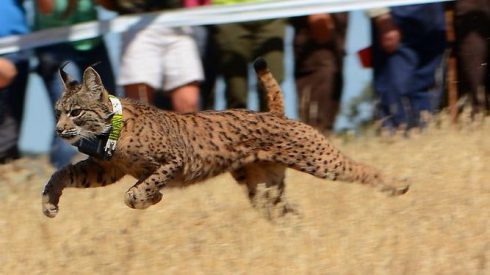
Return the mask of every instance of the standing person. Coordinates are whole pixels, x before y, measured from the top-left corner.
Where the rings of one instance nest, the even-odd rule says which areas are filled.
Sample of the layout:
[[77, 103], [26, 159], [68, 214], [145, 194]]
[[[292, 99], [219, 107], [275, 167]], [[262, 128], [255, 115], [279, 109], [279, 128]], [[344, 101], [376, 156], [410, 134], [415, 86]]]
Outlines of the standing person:
[[[200, 86], [200, 106], [202, 110], [214, 109], [215, 105], [215, 95], [214, 91], [217, 74], [217, 70], [216, 66], [217, 56], [216, 47], [214, 41], [211, 36], [213, 30], [215, 26], [213, 25], [207, 25], [203, 26], [192, 26], [193, 33], [192, 35], [198, 47], [203, 67], [204, 75], [204, 79]], [[211, 0], [183, 0], [185, 8], [191, 8], [201, 6], [211, 5]]]
[[[20, 136], [21, 124], [23, 118], [24, 102], [29, 66], [28, 55], [25, 51], [15, 53], [0, 55], [0, 164], [20, 157], [18, 145]], [[0, 37], [4, 37], [12, 35], [20, 35], [28, 33], [29, 29], [27, 23], [24, 10], [21, 1], [13, 0], [3, 0], [0, 10]]]
[[458, 60], [458, 70], [460, 78], [460, 91], [469, 92], [473, 108], [473, 114], [479, 113], [488, 114], [490, 111], [490, 71], [488, 67], [490, 63], [490, 1], [486, 0], [457, 0], [455, 4], [455, 19], [456, 43], [456, 52]]
[[[80, 78], [84, 69], [98, 62], [97, 69], [99, 73], [104, 81], [105, 86], [109, 92], [114, 93], [116, 88], [112, 69], [105, 43], [102, 37], [99, 37], [91, 39], [57, 44], [38, 48], [36, 52], [39, 62], [37, 71], [46, 86], [52, 105], [56, 102], [63, 92], [63, 86], [57, 71], [63, 63], [67, 61], [71, 62], [73, 66], [67, 66], [76, 70], [72, 73]], [[97, 11], [93, 0], [36, 0], [35, 4], [35, 29], [39, 30], [72, 25], [78, 23], [97, 20]], [[52, 144], [50, 152], [50, 162], [59, 169], [69, 163], [76, 153], [76, 149], [55, 135]]]
[[[266, 59], [270, 69], [274, 74], [278, 82], [281, 83], [284, 77], [284, 41], [286, 22], [284, 19], [273, 19], [239, 23], [224, 24], [215, 26], [213, 37], [217, 47], [218, 67], [219, 65], [218, 73], [223, 76], [225, 84], [225, 94], [227, 102], [227, 108], [247, 108], [248, 90], [248, 66], [250, 62], [261, 56]], [[252, 2], [257, 0], [213, 0], [213, 5], [235, 4], [239, 3]], [[260, 105], [260, 110], [266, 110], [266, 99], [264, 93], [259, 93]]]
[[[202, 67], [196, 44], [191, 35], [191, 29], [183, 27], [170, 28], [154, 22], [145, 22], [133, 26], [130, 30], [123, 34], [123, 51], [120, 71], [119, 84], [123, 85], [126, 96], [146, 103], [155, 104], [155, 92], [160, 89], [169, 94], [173, 109], [178, 112], [193, 112], [199, 110], [199, 84], [203, 79]], [[98, 0], [99, 3], [108, 9], [124, 14], [130, 14], [179, 8], [183, 7], [179, 0], [165, 1], [144, 0], [140, 1], [122, 0]]]
[[345, 39], [347, 27], [348, 13], [337, 13], [335, 14], [316, 14], [307, 16], [291, 18], [291, 22], [295, 30], [294, 41], [294, 47], [295, 69], [294, 73], [299, 102], [299, 116], [302, 121], [313, 126], [324, 133], [330, 132], [333, 128], [335, 120], [339, 107], [343, 85], [343, 60], [345, 53]]
[[380, 99], [380, 115], [383, 120], [383, 126], [390, 129], [419, 127], [423, 126], [420, 117], [422, 111], [432, 112], [434, 108], [434, 102], [435, 93], [430, 91], [436, 86], [435, 76], [436, 70], [440, 65], [446, 45], [444, 7], [441, 3], [393, 7], [389, 9], [379, 9], [368, 11], [373, 20], [373, 51], [374, 89]]

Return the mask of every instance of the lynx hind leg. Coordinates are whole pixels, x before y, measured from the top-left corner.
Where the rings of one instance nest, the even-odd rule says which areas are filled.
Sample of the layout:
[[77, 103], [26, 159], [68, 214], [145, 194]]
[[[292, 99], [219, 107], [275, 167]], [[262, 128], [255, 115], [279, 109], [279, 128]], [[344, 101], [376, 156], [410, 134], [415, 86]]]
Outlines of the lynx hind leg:
[[282, 145], [282, 148], [287, 148], [287, 152], [278, 154], [275, 158], [289, 167], [304, 172], [308, 173], [317, 177], [332, 180], [338, 180], [346, 182], [355, 182], [370, 186], [378, 190], [391, 196], [401, 195], [407, 192], [409, 188], [409, 183], [395, 180], [383, 176], [380, 171], [373, 167], [360, 163], [354, 161], [344, 155], [332, 145], [328, 141], [325, 137], [309, 126], [298, 123], [295, 128], [290, 134], [293, 135], [290, 142]]
[[256, 162], [248, 165], [232, 172], [232, 175], [240, 184], [244, 184], [247, 188], [248, 196], [252, 206], [256, 209], [265, 217], [270, 220], [273, 220], [284, 216], [288, 214], [298, 214], [294, 207], [287, 202], [285, 195], [285, 173], [286, 167], [281, 164], [277, 164], [266, 162]]

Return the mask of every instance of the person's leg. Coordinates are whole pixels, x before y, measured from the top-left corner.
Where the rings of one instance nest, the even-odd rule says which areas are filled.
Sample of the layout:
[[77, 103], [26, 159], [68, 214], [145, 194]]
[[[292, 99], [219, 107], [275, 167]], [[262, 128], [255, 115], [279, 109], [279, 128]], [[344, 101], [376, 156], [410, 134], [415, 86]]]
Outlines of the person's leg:
[[0, 89], [2, 89], [6, 87], [11, 84], [11, 83], [17, 74], [17, 70], [15, 64], [10, 60], [1, 56], [0, 57]]
[[333, 39], [327, 43], [320, 44], [312, 39], [310, 30], [308, 26], [305, 22], [307, 18], [299, 18], [295, 26], [294, 48], [295, 60], [295, 74], [296, 84], [299, 102], [299, 112], [301, 120], [319, 129], [323, 132], [327, 132], [332, 131], [340, 103], [343, 81], [342, 68], [344, 53], [344, 43], [347, 21], [347, 14], [341, 13], [331, 15], [335, 21], [335, 26]]
[[332, 52], [325, 49], [319, 49], [312, 53], [309, 57], [320, 61], [309, 73], [296, 76], [296, 82], [299, 104], [300, 116], [301, 120], [325, 133], [331, 131], [333, 128], [336, 116], [339, 106], [339, 96], [336, 89], [339, 85], [337, 77], [337, 68]]
[[409, 91], [408, 87], [410, 82], [413, 78], [413, 74], [417, 63], [417, 56], [413, 50], [402, 44], [399, 49], [394, 53], [389, 55], [379, 50], [374, 52], [374, 88], [380, 100], [379, 104], [381, 117], [384, 126], [390, 128], [397, 128], [401, 126], [407, 126], [411, 118], [411, 113], [409, 101], [407, 97]]
[[177, 112], [184, 113], [195, 112], [199, 110], [199, 86], [195, 81], [194, 83], [190, 83], [180, 87], [176, 88], [170, 92], [170, 96], [172, 104], [173, 109]]
[[15, 61], [18, 73], [16, 77], [10, 85], [6, 94], [6, 101], [10, 109], [15, 120], [17, 125], [21, 125], [23, 118], [26, 89], [29, 71], [29, 67], [28, 60]]
[[[489, 114], [490, 114], [490, 69], [487, 68], [486, 72], [485, 85], [484, 91], [485, 89], [486, 103], [486, 113]], [[486, 64], [490, 64], [490, 41], [487, 40], [487, 57]], [[489, 37], [490, 35], [490, 26], [488, 26], [489, 31], [488, 29], [487, 33], [488, 33], [487, 37]], [[489, 14], [489, 20], [488, 20], [490, 23], [490, 16]]]
[[67, 44], [56, 44], [56, 45], [40, 48], [35, 52], [38, 60], [38, 64], [36, 71], [43, 81], [46, 87], [52, 106], [53, 111], [54, 109], [54, 105], [61, 96], [63, 92], [63, 87], [64, 87], [59, 74], [59, 69], [63, 63], [68, 62], [64, 69], [68, 74], [72, 76], [79, 82], [84, 68], [81, 68], [74, 50]]
[[204, 76], [201, 62], [196, 44], [191, 36], [176, 30], [174, 34], [167, 36], [168, 42], [163, 53], [162, 60], [162, 65], [164, 73], [164, 77], [163, 88], [165, 92], [170, 92], [170, 97], [174, 111], [184, 113], [191, 112], [195, 112], [199, 110], [199, 83], [203, 80]]
[[441, 66], [446, 45], [445, 33], [434, 33], [424, 39], [425, 43], [417, 49], [418, 61], [412, 80], [409, 84], [409, 94], [407, 95], [410, 100], [411, 108], [413, 115], [413, 126], [423, 127], [425, 122], [420, 120], [420, 114], [423, 112], [432, 113], [436, 110], [435, 99], [438, 93], [437, 89], [443, 85], [436, 82], [436, 72]]
[[23, 117], [24, 102], [29, 69], [29, 64], [27, 58], [22, 56], [22, 54], [13, 54], [6, 57], [16, 65], [17, 74], [10, 84], [5, 88], [0, 91], [0, 164], [12, 159], [16, 159], [20, 157], [18, 145], [20, 134], [21, 125]]
[[[256, 38], [254, 48], [253, 59], [254, 59], [260, 56], [266, 60], [269, 68], [274, 75], [278, 83], [282, 83], [284, 76], [284, 39], [286, 28], [286, 22], [282, 19], [261, 21], [257, 23], [257, 28], [255, 34]], [[267, 109], [266, 96], [264, 92], [259, 92], [260, 111], [266, 111]]]
[[[63, 44], [59, 44], [57, 45], [41, 48], [37, 50], [38, 63], [37, 72], [43, 81], [47, 90], [51, 103], [51, 110], [54, 118], [54, 106], [56, 102], [61, 96], [63, 92], [63, 84], [60, 78], [58, 70], [65, 60], [71, 62], [63, 69], [69, 74], [80, 79], [81, 73], [80, 68], [76, 60], [73, 49], [71, 49], [71, 45]], [[54, 133], [52, 140], [49, 156], [51, 164], [57, 168], [60, 168], [70, 163], [77, 152], [75, 148], [59, 137]]]
[[318, 60], [310, 58], [316, 49], [315, 45], [310, 41], [310, 32], [308, 26], [305, 22], [307, 21], [307, 16], [304, 17], [297, 17], [292, 20], [292, 24], [294, 28], [293, 46], [294, 60], [294, 73], [296, 89], [298, 100], [298, 112], [300, 120], [315, 127], [314, 122], [310, 118], [310, 114], [317, 112], [318, 107], [314, 104], [310, 104], [312, 86], [317, 84], [311, 83], [311, 76], [317, 66], [310, 64]]
[[121, 60], [118, 84], [124, 87], [125, 96], [132, 99], [141, 101], [146, 103], [153, 104], [155, 99], [155, 91], [162, 88], [163, 78], [163, 69], [161, 65], [162, 53], [166, 40], [166, 36], [162, 34], [159, 27], [151, 24], [143, 28], [131, 30], [122, 35], [123, 48]]
[[143, 102], [149, 104], [154, 104], [155, 96], [155, 91], [150, 85], [143, 83], [135, 83], [137, 84], [132, 84], [124, 85], [123, 87], [126, 97]]
[[459, 64], [459, 74], [461, 78], [463, 89], [466, 88], [472, 100], [473, 112], [477, 113], [483, 110], [483, 103], [481, 93], [481, 88], [484, 84], [487, 66], [483, 65], [487, 59], [488, 53], [487, 38], [482, 36], [481, 29], [484, 21], [480, 14], [476, 13], [471, 13], [456, 18], [457, 43], [457, 53]]
[[233, 24], [217, 25], [214, 35], [215, 41], [217, 44], [219, 62], [219, 73], [223, 76], [225, 84], [225, 94], [227, 102], [227, 108], [233, 109], [236, 108], [247, 108], [248, 94], [248, 64], [252, 58], [251, 51], [252, 47], [251, 38], [251, 31], [246, 28], [247, 23], [237, 23]]
[[201, 84], [201, 91], [200, 95], [201, 101], [201, 110], [215, 109], [215, 94], [214, 90], [217, 77], [217, 62], [218, 60], [214, 38], [212, 33], [215, 26], [203, 26], [201, 30], [201, 37], [203, 45], [203, 52], [201, 53], [201, 57], [203, 65], [204, 73], [204, 80]]

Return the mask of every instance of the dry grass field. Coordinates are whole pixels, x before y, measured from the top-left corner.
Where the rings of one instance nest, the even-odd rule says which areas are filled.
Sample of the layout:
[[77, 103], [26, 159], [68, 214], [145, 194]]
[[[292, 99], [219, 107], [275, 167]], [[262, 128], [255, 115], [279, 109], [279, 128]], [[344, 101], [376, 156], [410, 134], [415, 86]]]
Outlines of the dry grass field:
[[490, 274], [490, 122], [454, 129], [444, 124], [406, 139], [369, 136], [345, 142], [338, 138], [333, 141], [348, 155], [381, 168], [390, 175], [408, 176], [413, 184], [411, 189], [404, 197], [388, 198], [364, 186], [322, 180], [291, 170], [287, 174], [287, 191], [289, 200], [296, 205], [302, 215], [272, 222], [265, 220], [250, 205], [243, 189], [228, 174], [188, 188], [164, 191], [164, 201], [144, 211], [129, 209], [123, 204], [123, 194], [134, 181], [130, 178], [109, 187], [83, 190], [66, 189], [60, 203], [60, 214], [54, 219], [48, 219], [41, 214], [40, 191], [52, 172], [45, 158], [24, 159], [0, 167], [0, 274]]

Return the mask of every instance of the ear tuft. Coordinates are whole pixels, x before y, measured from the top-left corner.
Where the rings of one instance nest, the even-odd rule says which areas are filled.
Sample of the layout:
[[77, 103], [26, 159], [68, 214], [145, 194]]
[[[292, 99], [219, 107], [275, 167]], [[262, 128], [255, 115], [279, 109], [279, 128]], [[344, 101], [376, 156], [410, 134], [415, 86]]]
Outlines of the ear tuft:
[[74, 83], [76, 83], [76, 80], [75, 80], [64, 71], [64, 67], [70, 63], [69, 61], [65, 61], [60, 67], [59, 70], [59, 74], [62, 80], [62, 82], [65, 88], [66, 89]]

